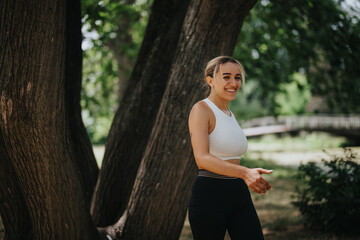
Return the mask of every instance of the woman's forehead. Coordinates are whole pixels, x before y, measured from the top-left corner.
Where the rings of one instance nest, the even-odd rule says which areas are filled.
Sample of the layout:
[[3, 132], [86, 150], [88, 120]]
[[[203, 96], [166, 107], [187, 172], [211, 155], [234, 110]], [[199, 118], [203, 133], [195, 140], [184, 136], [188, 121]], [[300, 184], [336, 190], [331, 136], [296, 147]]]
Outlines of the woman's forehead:
[[236, 63], [228, 62], [220, 65], [220, 69], [222, 74], [241, 74], [239, 67]]

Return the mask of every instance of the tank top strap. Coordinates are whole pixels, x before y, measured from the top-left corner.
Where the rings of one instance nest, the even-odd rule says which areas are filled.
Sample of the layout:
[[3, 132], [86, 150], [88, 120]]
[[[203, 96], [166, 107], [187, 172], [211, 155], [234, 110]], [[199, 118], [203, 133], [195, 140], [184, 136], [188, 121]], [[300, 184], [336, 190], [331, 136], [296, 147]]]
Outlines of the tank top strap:
[[206, 98], [207, 99], [203, 99], [203, 101], [207, 103], [207, 104], [212, 110], [215, 115], [216, 116], [217, 116], [221, 115], [220, 111], [221, 111], [212, 101]]
[[215, 115], [216, 118], [220, 117], [221, 119], [225, 117], [225, 119], [230, 118], [234, 118], [234, 117], [233, 113], [229, 110], [231, 115], [229, 116], [218, 108], [212, 101], [207, 98], [202, 100], [205, 101], [212, 110]]

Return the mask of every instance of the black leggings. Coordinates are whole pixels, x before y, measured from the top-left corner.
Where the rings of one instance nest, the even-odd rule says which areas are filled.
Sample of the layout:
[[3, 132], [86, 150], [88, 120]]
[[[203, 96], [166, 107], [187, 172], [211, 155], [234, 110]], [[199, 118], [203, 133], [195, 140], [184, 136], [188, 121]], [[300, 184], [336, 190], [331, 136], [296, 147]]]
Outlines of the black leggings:
[[247, 186], [242, 179], [222, 179], [198, 176], [194, 185], [189, 207], [189, 218], [194, 240], [223, 240], [227, 229], [232, 240], [262, 240], [264, 239], [259, 219], [255, 209]]

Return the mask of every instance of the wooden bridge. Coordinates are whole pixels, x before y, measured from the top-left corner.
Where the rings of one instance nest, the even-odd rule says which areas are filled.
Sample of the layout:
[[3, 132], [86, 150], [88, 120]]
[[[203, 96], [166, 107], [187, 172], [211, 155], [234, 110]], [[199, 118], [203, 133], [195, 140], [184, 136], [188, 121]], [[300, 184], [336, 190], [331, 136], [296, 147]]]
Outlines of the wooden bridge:
[[316, 115], [314, 116], [282, 116], [277, 118], [273, 117], [269, 117], [257, 118], [246, 121], [239, 122], [241, 126], [248, 137], [258, 136], [260, 135], [276, 133], [300, 131], [302, 130], [307, 131], [322, 131], [344, 136], [358, 140], [360, 140], [360, 115]]

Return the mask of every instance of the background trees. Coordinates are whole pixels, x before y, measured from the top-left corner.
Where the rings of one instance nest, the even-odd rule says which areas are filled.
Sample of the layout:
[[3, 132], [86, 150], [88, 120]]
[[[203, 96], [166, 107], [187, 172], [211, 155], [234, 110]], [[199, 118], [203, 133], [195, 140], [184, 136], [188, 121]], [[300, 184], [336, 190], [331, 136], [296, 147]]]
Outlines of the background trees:
[[111, 125], [112, 119], [126, 88], [140, 48], [150, 13], [150, 8], [153, 1], [136, 1], [132, 0], [124, 1], [110, 1], [87, 0], [82, 1], [83, 29], [85, 39], [83, 43], [84, 54], [83, 85], [82, 99], [83, 113], [88, 132], [93, 142], [104, 143]]
[[[246, 102], [240, 98], [233, 104], [233, 108], [242, 119], [249, 119], [255, 117], [271, 115], [302, 114], [306, 112], [349, 113], [359, 112], [358, 104], [359, 88], [359, 77], [357, 64], [359, 60], [359, 48], [356, 43], [359, 39], [359, 9], [353, 5], [349, 5], [350, 1], [284, 1], [278, 0], [268, 1], [258, 1], [244, 22], [243, 29], [239, 36], [234, 53], [235, 57], [243, 63], [247, 72], [247, 83]], [[113, 96], [118, 96], [116, 92], [112, 90], [117, 81], [113, 77], [116, 72], [109, 67], [101, 67], [103, 76], [92, 80], [97, 83], [96, 89], [89, 84], [84, 86], [82, 106], [86, 109], [83, 113], [87, 128], [93, 142], [100, 143], [105, 140], [110, 126], [109, 122], [102, 124], [107, 119], [111, 119], [114, 114], [117, 101]], [[139, 44], [149, 11], [147, 7], [151, 2], [137, 0], [131, 9], [138, 9], [138, 18], [132, 23], [137, 25], [131, 31], [134, 46]], [[105, 34], [101, 30], [93, 41], [95, 46], [101, 46], [103, 52], [106, 46], [101, 39], [102, 34], [114, 36], [115, 28], [110, 28], [109, 33]], [[322, 106], [314, 106], [309, 110], [305, 107], [320, 98], [324, 100]], [[98, 21], [98, 17], [91, 20], [94, 13], [90, 14], [85, 7], [84, 14], [86, 21]], [[101, 25], [115, 22], [104, 13]], [[84, 68], [93, 68], [95, 65], [88, 65], [87, 61], [95, 58], [90, 55], [84, 59]], [[102, 60], [102, 64], [113, 59], [106, 51]], [[93, 12], [104, 7], [92, 2]], [[135, 53], [137, 48], [124, 47], [122, 51], [129, 49]], [[100, 105], [109, 107], [99, 107], [101, 102], [108, 101], [114, 99], [109, 102]], [[107, 110], [101, 117], [97, 117], [98, 113]], [[96, 31], [96, 27], [90, 27], [87, 31]], [[103, 88], [105, 98], [100, 95]], [[110, 85], [103, 83], [106, 78]], [[93, 50], [85, 50], [86, 55]], [[92, 76], [85, 73], [84, 76]]]
[[[242, 107], [241, 116], [247, 118], [255, 117], [257, 115], [278, 114], [300, 114], [305, 112], [305, 108], [301, 106], [304, 100], [309, 100], [309, 90], [312, 96], [322, 96], [328, 104], [327, 113], [358, 113], [360, 109], [358, 104], [360, 93], [359, 69], [356, 65], [359, 61], [359, 47], [356, 43], [359, 39], [359, 8], [356, 15], [352, 14], [344, 1], [287, 1], [275, 0], [273, 1], [260, 1], [251, 12], [244, 24], [243, 30], [238, 37], [240, 41], [237, 45], [234, 54], [244, 65], [247, 71], [249, 87], [247, 94], [247, 104], [253, 104], [254, 108]], [[289, 95], [286, 101], [279, 99], [279, 95]], [[296, 93], [301, 94], [301, 98], [291, 99]], [[291, 84], [295, 85], [297, 89], [289, 90]], [[285, 110], [292, 104], [292, 109]]]

